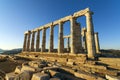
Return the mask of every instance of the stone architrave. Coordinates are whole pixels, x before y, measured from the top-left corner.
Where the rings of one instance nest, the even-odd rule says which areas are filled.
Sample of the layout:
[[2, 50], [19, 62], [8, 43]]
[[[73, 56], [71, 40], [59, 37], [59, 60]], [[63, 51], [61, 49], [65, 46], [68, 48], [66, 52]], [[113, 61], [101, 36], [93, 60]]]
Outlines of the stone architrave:
[[64, 51], [64, 44], [63, 31], [63, 22], [59, 22], [59, 32], [58, 45], [58, 53], [63, 53]]
[[31, 31], [28, 31], [28, 35], [27, 44], [27, 51], [30, 51], [30, 43]]
[[24, 37], [24, 42], [23, 47], [23, 51], [26, 51], [26, 47], [27, 39], [27, 34], [25, 32]]
[[47, 29], [43, 28], [42, 35], [42, 43], [41, 52], [44, 52], [46, 47], [46, 30]]
[[96, 32], [95, 34], [94, 32], [95, 41], [96, 49], [96, 53], [100, 53], [100, 48], [99, 41], [98, 32]]
[[88, 58], [94, 59], [95, 57], [96, 49], [95, 51], [95, 46], [94, 33], [93, 23], [92, 18], [92, 12], [88, 11], [85, 15], [86, 17], [87, 31], [86, 35], [87, 33], [87, 48], [88, 54]]
[[49, 52], [52, 52], [53, 51], [54, 43], [54, 35], [53, 37], [54, 33], [54, 28], [51, 24], [50, 29], [50, 39], [49, 48]]
[[39, 50], [40, 40], [40, 30], [37, 30], [37, 34], [36, 41], [36, 52], [40, 51]]

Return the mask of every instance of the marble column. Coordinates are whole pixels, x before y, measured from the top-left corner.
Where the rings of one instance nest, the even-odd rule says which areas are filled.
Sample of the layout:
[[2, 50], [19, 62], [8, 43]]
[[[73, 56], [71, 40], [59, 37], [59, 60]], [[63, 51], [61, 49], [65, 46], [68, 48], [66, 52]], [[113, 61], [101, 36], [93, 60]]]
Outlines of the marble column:
[[70, 49], [70, 38], [68, 36], [67, 41], [67, 50], [69, 53]]
[[87, 31], [86, 35], [87, 33], [87, 46], [88, 58], [94, 59], [95, 57], [96, 50], [95, 49], [95, 45], [94, 34], [94, 30], [92, 18], [92, 12], [89, 11], [85, 14], [86, 18]]
[[22, 49], [23, 52], [26, 51], [26, 47], [27, 39], [27, 34], [25, 32], [24, 37], [24, 39], [23, 50]]
[[86, 36], [87, 38], [86, 33], [87, 29], [85, 28], [82, 29], [83, 42], [83, 48], [86, 53], [87, 51], [87, 47]]
[[59, 22], [59, 33], [58, 46], [58, 53], [64, 53], [64, 44], [63, 31], [63, 22]]
[[96, 32], [95, 34], [94, 32], [95, 41], [96, 49], [96, 53], [100, 53], [100, 47], [99, 43], [98, 32]]
[[30, 43], [31, 31], [28, 31], [28, 35], [27, 42], [27, 51], [30, 51]]
[[31, 51], [34, 51], [34, 44], [35, 40], [34, 42], [35, 36], [35, 31], [32, 31], [31, 35], [32, 34], [31, 48]]
[[39, 52], [40, 51], [39, 47], [40, 43], [40, 30], [37, 30], [37, 34], [36, 41], [36, 52]]
[[82, 52], [82, 48], [81, 37], [81, 33], [80, 24], [76, 22], [76, 19], [75, 18], [71, 18], [70, 20], [71, 30], [71, 54], [75, 54], [81, 52]]
[[49, 52], [52, 52], [53, 51], [54, 43], [54, 36], [53, 38], [54, 32], [54, 26], [52, 24], [50, 27], [50, 37], [49, 48]]
[[47, 29], [43, 28], [42, 35], [42, 43], [41, 52], [45, 52], [46, 48], [45, 50], [46, 46], [46, 30]]

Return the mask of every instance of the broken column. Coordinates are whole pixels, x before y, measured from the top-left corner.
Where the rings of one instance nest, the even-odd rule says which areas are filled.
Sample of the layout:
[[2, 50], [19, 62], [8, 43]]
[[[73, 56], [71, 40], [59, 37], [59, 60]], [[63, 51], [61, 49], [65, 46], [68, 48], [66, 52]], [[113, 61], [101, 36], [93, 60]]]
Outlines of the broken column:
[[67, 50], [69, 53], [70, 49], [70, 37], [68, 37], [67, 40]]
[[31, 47], [31, 51], [34, 51], [34, 43], [35, 35], [35, 31], [32, 31], [32, 36]]
[[81, 37], [80, 24], [76, 22], [76, 19], [72, 17], [70, 20], [71, 28], [71, 53], [74, 54], [81, 52], [82, 50]]
[[30, 51], [30, 43], [31, 31], [28, 31], [28, 35], [27, 44], [27, 51]]
[[42, 43], [41, 52], [44, 52], [46, 47], [46, 30], [47, 29], [43, 28], [42, 35]]
[[59, 32], [58, 45], [58, 53], [63, 53], [64, 51], [64, 44], [63, 31], [63, 22], [59, 22]]
[[87, 31], [86, 35], [87, 33], [87, 47], [88, 57], [92, 59], [96, 58], [95, 57], [95, 51], [96, 53], [95, 48], [95, 44], [94, 35], [94, 31], [92, 19], [92, 12], [89, 11], [85, 14], [86, 18]]
[[40, 30], [37, 30], [37, 34], [36, 41], [36, 52], [40, 51], [39, 50], [40, 40]]
[[83, 42], [83, 48], [85, 52], [87, 52], [87, 48], [86, 37], [87, 37], [86, 34], [87, 29], [86, 28], [82, 28], [82, 32]]
[[24, 42], [23, 47], [23, 51], [26, 51], [26, 47], [27, 39], [27, 34], [25, 32], [24, 37]]
[[99, 43], [98, 32], [96, 32], [95, 34], [94, 32], [95, 41], [96, 49], [96, 53], [100, 53], [100, 47]]
[[54, 26], [52, 24], [50, 27], [50, 39], [49, 48], [49, 52], [52, 52], [53, 51], [54, 43], [54, 37], [53, 39], [54, 31]]

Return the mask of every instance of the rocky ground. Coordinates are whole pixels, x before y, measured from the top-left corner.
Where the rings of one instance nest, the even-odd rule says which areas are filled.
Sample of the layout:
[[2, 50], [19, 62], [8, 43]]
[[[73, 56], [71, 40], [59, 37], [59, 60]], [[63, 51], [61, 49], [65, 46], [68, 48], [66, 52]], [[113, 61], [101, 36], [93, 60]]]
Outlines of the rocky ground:
[[81, 59], [77, 57], [74, 59], [78, 59], [73, 61], [74, 57], [73, 56], [67, 57], [64, 55], [65, 56], [61, 56], [53, 55], [55, 56], [48, 54], [50, 55], [44, 54], [46, 55], [41, 54], [43, 55], [38, 54], [40, 55], [33, 54], [35, 55], [27, 54], [19, 54], [21, 55], [16, 55], [12, 56], [8, 55], [4, 55], [0, 56], [0, 80], [120, 80], [120, 58], [112, 58], [100, 57], [99, 60], [96, 61], [86, 60], [85, 56], [82, 56]]

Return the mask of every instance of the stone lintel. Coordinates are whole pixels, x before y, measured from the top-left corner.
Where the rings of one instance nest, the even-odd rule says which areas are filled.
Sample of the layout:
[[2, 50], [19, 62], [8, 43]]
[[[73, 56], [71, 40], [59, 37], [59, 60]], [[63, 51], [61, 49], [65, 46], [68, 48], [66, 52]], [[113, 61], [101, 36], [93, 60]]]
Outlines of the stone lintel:
[[[88, 12], [94, 13], [90, 11], [89, 8], [86, 8], [86, 9], [78, 11], [79, 12], [76, 12], [72, 15], [67, 16], [53, 22], [47, 24], [43, 26], [41, 26], [37, 28], [34, 29], [34, 31], [37, 31], [38, 29], [41, 30], [44, 28], [42, 27], [49, 28], [52, 24], [54, 26], [59, 24], [60, 21], [65, 22], [69, 21], [72, 17], [76, 18], [82, 16], [86, 15], [84, 14]], [[25, 34], [27, 33], [26, 31]]]
[[67, 16], [63, 18], [59, 19], [64, 22], [65, 22], [69, 21], [72, 16], [73, 15], [68, 15], [70, 16]]
[[70, 38], [72, 36], [70, 35], [66, 35], [68, 36], [63, 36], [63, 38]]
[[52, 22], [50, 23], [49, 23], [43, 26], [47, 27], [46, 28], [51, 26], [52, 24], [53, 26], [53, 22]]
[[59, 20], [57, 20], [53, 22], [53, 24], [54, 26], [59, 24]]
[[89, 8], [85, 8], [87, 9], [81, 10], [79, 11], [74, 13], [73, 16], [73, 17], [77, 17], [84, 16], [86, 12], [87, 14], [87, 12], [91, 10]]
[[26, 30], [24, 34], [32, 33], [31, 32], [29, 29], [27, 32]]

